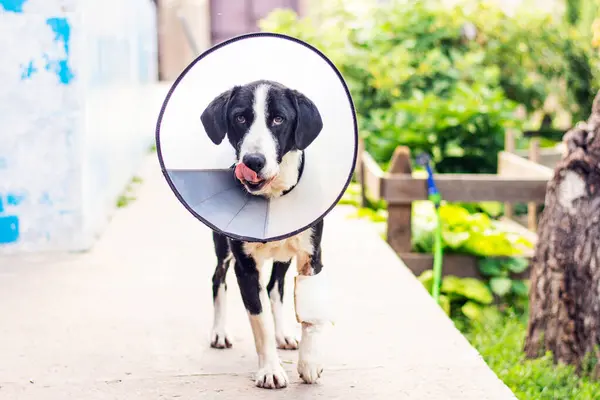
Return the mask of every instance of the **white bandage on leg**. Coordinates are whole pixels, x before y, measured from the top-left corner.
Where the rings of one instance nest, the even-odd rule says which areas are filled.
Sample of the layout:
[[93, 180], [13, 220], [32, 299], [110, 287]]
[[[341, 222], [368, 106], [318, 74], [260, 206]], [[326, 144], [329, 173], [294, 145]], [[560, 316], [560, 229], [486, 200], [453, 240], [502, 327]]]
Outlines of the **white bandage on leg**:
[[310, 276], [302, 275], [295, 276], [295, 282], [294, 297], [296, 317], [298, 322], [316, 325], [329, 324], [334, 324], [334, 307], [328, 278], [323, 270], [319, 274]]

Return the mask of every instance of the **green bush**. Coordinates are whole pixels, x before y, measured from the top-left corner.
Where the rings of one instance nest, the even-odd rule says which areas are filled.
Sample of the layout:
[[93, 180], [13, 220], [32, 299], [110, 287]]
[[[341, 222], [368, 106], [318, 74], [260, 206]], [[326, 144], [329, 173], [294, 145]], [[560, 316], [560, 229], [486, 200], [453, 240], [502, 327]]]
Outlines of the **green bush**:
[[573, 26], [583, 35], [591, 39], [593, 35], [592, 26], [595, 19], [599, 16], [600, 6], [600, 2], [597, 0], [566, 0], [565, 18], [568, 23]]
[[[359, 17], [349, 12], [342, 5], [325, 20], [314, 21], [309, 17], [300, 19], [291, 11], [277, 10], [261, 22], [261, 29], [289, 34], [304, 40], [323, 50], [341, 70], [353, 95], [366, 148], [384, 167], [398, 144], [408, 145], [415, 152], [426, 151], [432, 154], [438, 172], [496, 172], [497, 151], [502, 149], [505, 129], [512, 127], [519, 129], [523, 122], [516, 117], [515, 108], [521, 103], [529, 112], [539, 109], [547, 97], [554, 94], [562, 108], [574, 113], [588, 112], [595, 89], [591, 47], [581, 40], [575, 30], [545, 15], [520, 15], [509, 18], [497, 8], [478, 1], [448, 8], [433, 0], [413, 1], [392, 0]], [[470, 39], [466, 33], [470, 24], [475, 27], [476, 35]]]

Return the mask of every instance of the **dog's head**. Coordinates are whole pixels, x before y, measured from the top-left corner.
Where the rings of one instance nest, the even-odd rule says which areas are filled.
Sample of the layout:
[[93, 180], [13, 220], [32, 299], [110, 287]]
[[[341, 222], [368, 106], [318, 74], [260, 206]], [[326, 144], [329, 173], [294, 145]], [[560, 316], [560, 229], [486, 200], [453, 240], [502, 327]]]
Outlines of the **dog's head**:
[[237, 159], [236, 168], [236, 176], [250, 193], [260, 195], [276, 195], [294, 185], [298, 178], [298, 170], [301, 158], [301, 152], [311, 144], [322, 130], [323, 124], [321, 116], [315, 104], [303, 94], [272, 81], [257, 81], [241, 86], [237, 86], [217, 96], [202, 113], [201, 120], [207, 134], [214, 144], [220, 144], [226, 136], [236, 152]]

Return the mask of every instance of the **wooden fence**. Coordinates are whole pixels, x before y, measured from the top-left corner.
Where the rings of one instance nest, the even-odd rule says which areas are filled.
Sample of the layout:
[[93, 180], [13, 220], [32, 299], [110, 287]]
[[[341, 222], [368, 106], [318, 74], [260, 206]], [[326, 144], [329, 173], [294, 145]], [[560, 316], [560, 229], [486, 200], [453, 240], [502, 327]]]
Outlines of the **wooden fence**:
[[[395, 151], [391, 161], [389, 171], [384, 172], [360, 144], [357, 167], [357, 176], [361, 186], [364, 206], [367, 197], [373, 200], [383, 199], [387, 202], [388, 212], [387, 241], [413, 273], [417, 275], [426, 270], [432, 268], [433, 255], [412, 252], [411, 227], [412, 201], [427, 200], [427, 191], [426, 178], [412, 177], [410, 149], [400, 146]], [[443, 199], [450, 202], [466, 202], [497, 201], [509, 204], [517, 203], [544, 204], [547, 183], [553, 174], [553, 170], [508, 151], [501, 151], [499, 155], [498, 174], [436, 174], [434, 178]], [[444, 274], [465, 277], [479, 277], [476, 257], [468, 255], [447, 254], [444, 258]], [[505, 222], [534, 242], [536, 238], [535, 230], [529, 230], [506, 218]], [[535, 219], [535, 209], [529, 209], [533, 214]]]

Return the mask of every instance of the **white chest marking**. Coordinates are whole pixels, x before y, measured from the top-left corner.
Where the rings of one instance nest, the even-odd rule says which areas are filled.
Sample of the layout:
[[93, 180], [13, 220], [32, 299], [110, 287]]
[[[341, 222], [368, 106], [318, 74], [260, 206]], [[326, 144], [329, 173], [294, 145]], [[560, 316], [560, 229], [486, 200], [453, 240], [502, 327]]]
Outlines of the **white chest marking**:
[[312, 229], [308, 229], [292, 237], [278, 241], [264, 243], [244, 243], [244, 250], [248, 255], [252, 256], [259, 267], [266, 261], [270, 259], [277, 261], [286, 262], [291, 260], [294, 256], [301, 255], [312, 255], [313, 251], [312, 233]]

